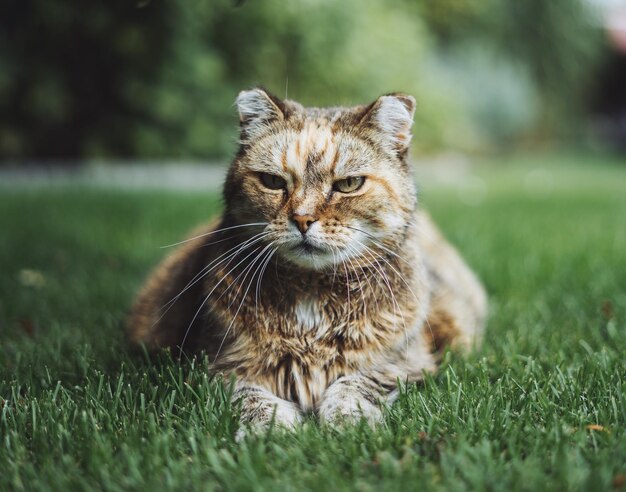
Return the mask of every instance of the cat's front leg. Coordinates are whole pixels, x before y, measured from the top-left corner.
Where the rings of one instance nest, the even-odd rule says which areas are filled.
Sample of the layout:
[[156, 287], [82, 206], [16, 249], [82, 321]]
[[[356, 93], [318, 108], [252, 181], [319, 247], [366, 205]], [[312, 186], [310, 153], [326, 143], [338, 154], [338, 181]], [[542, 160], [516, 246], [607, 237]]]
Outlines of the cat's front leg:
[[285, 428], [292, 428], [302, 420], [301, 409], [294, 403], [280, 398], [262, 386], [240, 382], [236, 384], [233, 398], [241, 404], [241, 426], [236, 436], [237, 441], [241, 439], [250, 431], [255, 432], [261, 432], [267, 429], [272, 425]]
[[318, 414], [321, 421], [335, 425], [343, 423], [355, 423], [364, 417], [371, 426], [382, 421], [382, 412], [379, 404], [385, 400], [386, 390], [372, 379], [360, 374], [354, 374], [341, 377], [331, 384], [326, 390], [318, 409]]

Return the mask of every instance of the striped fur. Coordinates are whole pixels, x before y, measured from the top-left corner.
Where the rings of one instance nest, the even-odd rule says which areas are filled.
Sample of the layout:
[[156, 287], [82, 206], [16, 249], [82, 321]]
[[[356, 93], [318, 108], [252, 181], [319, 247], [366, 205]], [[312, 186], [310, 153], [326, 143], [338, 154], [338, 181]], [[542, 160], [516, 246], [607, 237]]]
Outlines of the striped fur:
[[[481, 284], [423, 211], [418, 210], [414, 185], [406, 159], [414, 106], [413, 97], [398, 94], [383, 96], [371, 105], [348, 108], [304, 108], [293, 101], [282, 101], [260, 89], [242, 92], [237, 100], [241, 122], [241, 146], [230, 168], [224, 190], [226, 209], [219, 222], [201, 229], [158, 267], [139, 295], [129, 321], [130, 338], [151, 348], [167, 347], [207, 351], [211, 364], [210, 371], [236, 378], [236, 393], [242, 404], [242, 419], [260, 428], [272, 421], [289, 427], [299, 422], [302, 412], [315, 412], [325, 422], [337, 422], [363, 417], [374, 423], [381, 418], [379, 403], [392, 397], [398, 381], [415, 381], [436, 367], [438, 354], [446, 344], [468, 350], [479, 341], [486, 313], [486, 298]], [[350, 194], [333, 191], [333, 182], [352, 176], [366, 177], [363, 186]], [[263, 185], [259, 173], [269, 173], [285, 179], [285, 189], [272, 190]], [[314, 217], [304, 237], [294, 222], [294, 214]]]

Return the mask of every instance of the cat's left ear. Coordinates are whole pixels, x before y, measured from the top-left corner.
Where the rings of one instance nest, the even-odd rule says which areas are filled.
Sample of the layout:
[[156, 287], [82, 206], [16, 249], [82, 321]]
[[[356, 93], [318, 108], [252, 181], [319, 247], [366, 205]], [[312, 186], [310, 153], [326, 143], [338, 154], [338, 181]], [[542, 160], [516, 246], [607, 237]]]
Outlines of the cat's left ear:
[[380, 143], [389, 151], [396, 154], [401, 157], [405, 155], [408, 150], [412, 136], [411, 131], [416, 102], [412, 96], [404, 94], [397, 93], [382, 96], [377, 99], [369, 108], [361, 121], [374, 128], [379, 138]]
[[285, 107], [283, 102], [279, 99], [263, 89], [259, 88], [255, 88], [251, 90], [241, 91], [236, 100], [242, 133], [242, 140], [253, 139], [263, 133], [272, 122], [284, 119], [285, 115]]

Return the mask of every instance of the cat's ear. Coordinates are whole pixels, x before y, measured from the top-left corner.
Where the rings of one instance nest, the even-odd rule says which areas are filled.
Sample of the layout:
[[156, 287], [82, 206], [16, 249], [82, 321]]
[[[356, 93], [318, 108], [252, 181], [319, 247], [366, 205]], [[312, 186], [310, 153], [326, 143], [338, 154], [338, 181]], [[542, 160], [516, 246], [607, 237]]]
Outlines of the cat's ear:
[[367, 111], [361, 121], [375, 130], [380, 142], [385, 148], [401, 157], [406, 154], [410, 144], [411, 138], [411, 130], [416, 102], [412, 96], [398, 93], [381, 96], [374, 103], [368, 107]]
[[238, 109], [240, 124], [242, 132], [242, 140], [252, 139], [260, 134], [267, 129], [268, 125], [277, 120], [284, 119], [285, 115], [285, 106], [282, 101], [261, 88], [255, 88], [251, 90], [241, 91], [236, 100], [236, 105]]

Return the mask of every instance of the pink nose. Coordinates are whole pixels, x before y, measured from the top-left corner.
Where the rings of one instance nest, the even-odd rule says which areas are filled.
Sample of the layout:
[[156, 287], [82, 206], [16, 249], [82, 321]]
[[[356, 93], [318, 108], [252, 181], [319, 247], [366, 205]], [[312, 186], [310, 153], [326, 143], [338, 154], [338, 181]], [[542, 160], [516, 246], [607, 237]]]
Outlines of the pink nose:
[[317, 219], [310, 215], [305, 215], [293, 214], [292, 219], [302, 234], [306, 233], [309, 228]]

